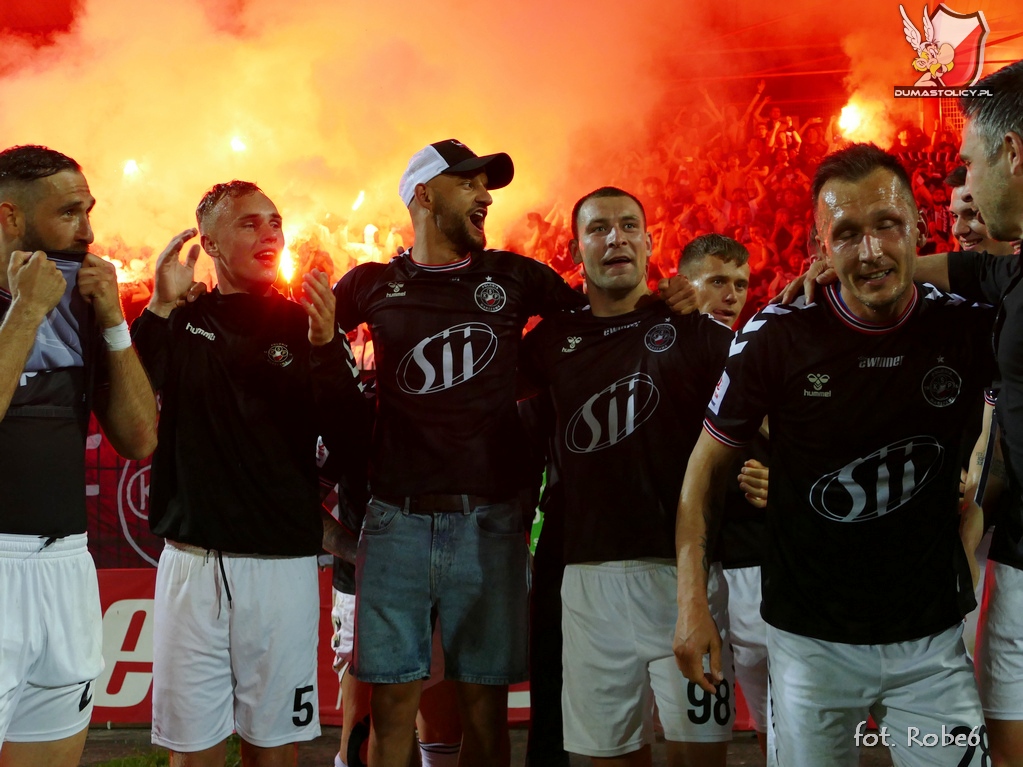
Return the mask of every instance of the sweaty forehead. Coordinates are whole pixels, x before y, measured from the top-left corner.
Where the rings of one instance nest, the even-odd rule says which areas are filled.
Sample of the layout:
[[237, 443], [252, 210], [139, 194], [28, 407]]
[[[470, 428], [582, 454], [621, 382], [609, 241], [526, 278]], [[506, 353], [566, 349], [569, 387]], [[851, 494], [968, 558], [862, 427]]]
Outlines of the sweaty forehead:
[[258, 216], [259, 217], [281, 217], [273, 201], [260, 192], [252, 192], [252, 193], [234, 197], [227, 195], [219, 202], [215, 209], [218, 218], [225, 221], [236, 221], [243, 218]]
[[911, 193], [894, 173], [884, 168], [879, 168], [863, 178], [855, 181], [836, 178], [825, 183], [819, 194], [815, 214], [816, 223], [821, 230], [840, 221], [858, 220], [887, 210], [899, 210], [909, 214], [914, 213], [916, 206]]
[[52, 175], [41, 178], [32, 183], [31, 194], [37, 204], [46, 204], [58, 207], [75, 203], [83, 205], [87, 208], [91, 208], [95, 203], [84, 175], [74, 170], [64, 170]]

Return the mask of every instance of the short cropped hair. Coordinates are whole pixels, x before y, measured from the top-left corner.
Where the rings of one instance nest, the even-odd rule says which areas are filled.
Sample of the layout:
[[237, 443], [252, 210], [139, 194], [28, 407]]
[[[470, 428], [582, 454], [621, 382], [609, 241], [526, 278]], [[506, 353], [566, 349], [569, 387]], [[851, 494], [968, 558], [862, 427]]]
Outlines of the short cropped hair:
[[634, 195], [617, 187], [605, 186], [591, 192], [579, 199], [575, 204], [572, 211], [571, 223], [573, 239], [578, 239], [579, 235], [577, 219], [582, 206], [591, 199], [616, 197], [626, 197], [631, 199], [639, 206], [642, 216], [644, 229], [646, 224], [646, 214], [645, 209], [641, 201]]
[[960, 98], [959, 105], [965, 119], [971, 122], [975, 131], [983, 138], [989, 161], [997, 154], [1002, 137], [1011, 131], [1023, 137], [1023, 61], [1018, 61], [991, 74], [977, 82], [972, 89], [989, 91], [992, 96], [964, 96]]
[[727, 263], [733, 263], [740, 268], [748, 262], [749, 254], [747, 248], [734, 239], [717, 233], [709, 233], [697, 237], [690, 241], [682, 251], [678, 265], [678, 271], [692, 278], [703, 261], [709, 256], [714, 256]]
[[957, 188], [966, 185], [967, 170], [965, 165], [959, 165], [948, 174], [944, 181], [946, 185], [953, 188]]
[[818, 203], [820, 192], [827, 182], [836, 179], [851, 182], [859, 181], [880, 168], [889, 170], [900, 180], [910, 200], [915, 204], [912, 192], [913, 187], [906, 169], [895, 155], [883, 150], [871, 143], [857, 143], [829, 155], [823, 159], [815, 172], [811, 187], [812, 198], [815, 209]]
[[196, 218], [201, 232], [205, 232], [211, 214], [221, 200], [228, 196], [235, 198], [262, 191], [255, 183], [238, 180], [233, 180], [226, 183], [219, 183], [215, 185], [206, 192], [196, 209]]
[[13, 187], [28, 184], [39, 179], [54, 175], [65, 170], [80, 171], [81, 167], [75, 160], [61, 153], [43, 146], [35, 145], [23, 145], [9, 148], [0, 152], [0, 193], [9, 193]]

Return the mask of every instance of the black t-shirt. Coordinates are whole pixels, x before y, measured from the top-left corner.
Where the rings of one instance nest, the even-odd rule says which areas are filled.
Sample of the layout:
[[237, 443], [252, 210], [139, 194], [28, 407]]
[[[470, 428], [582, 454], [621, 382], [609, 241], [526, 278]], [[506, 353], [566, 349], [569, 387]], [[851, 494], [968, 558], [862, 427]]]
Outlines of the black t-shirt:
[[613, 561], [649, 557], [675, 559], [674, 526], [679, 495], [688, 458], [700, 433], [704, 410], [725, 361], [732, 333], [723, 325], [703, 315], [674, 316], [660, 301], [627, 314], [610, 317], [594, 317], [588, 309], [562, 314], [541, 323], [526, 337], [522, 368], [529, 377], [549, 388], [557, 419], [553, 453], [564, 495], [565, 562]]
[[328, 444], [343, 438], [346, 419], [364, 405], [350, 349], [342, 333], [322, 348], [308, 343], [308, 319], [302, 307], [276, 294], [264, 297], [238, 293], [223, 295], [216, 290], [175, 311], [165, 320], [146, 310], [132, 327], [136, 346], [161, 400], [158, 445], [153, 461], [149, 522], [155, 535], [211, 549], [244, 554], [296, 556], [315, 555], [321, 550], [322, 531], [316, 451], [318, 435]]
[[502, 251], [483, 251], [455, 264], [434, 268], [416, 264], [408, 253], [385, 264], [367, 263], [350, 270], [335, 286], [338, 323], [347, 330], [367, 321], [373, 338], [378, 396], [370, 474], [372, 492], [395, 497], [431, 493], [463, 493], [499, 498], [513, 497], [527, 480], [521, 465], [524, 440], [515, 405], [516, 366], [523, 328], [529, 317], [579, 305], [583, 300], [550, 268], [529, 258]]
[[[63, 297], [38, 328], [35, 342], [0, 428], [0, 533], [60, 537], [87, 532], [87, 518], [85, 500], [85, 447], [92, 390], [105, 376], [104, 356], [98, 350], [101, 339], [88, 305], [75, 288], [80, 262], [51, 257], [68, 283]], [[6, 315], [13, 298], [0, 289], [0, 323]]]
[[994, 531], [989, 557], [994, 560], [1023, 570], [1023, 289], [1019, 286], [1023, 275], [1019, 256], [995, 256], [985, 253], [958, 252], [949, 254], [948, 268], [951, 287], [960, 294], [999, 305], [998, 318], [995, 324], [994, 340], [1000, 380], [995, 417], [1000, 429], [1008, 479], [1007, 497]]
[[915, 287], [912, 305], [891, 325], [864, 323], [845, 307], [836, 284], [825, 289], [819, 303], [804, 307], [801, 299], [790, 307], [770, 306], [750, 320], [735, 338], [725, 371], [708, 408], [706, 430], [722, 442], [738, 448], [752, 439], [766, 414], [770, 424], [770, 487], [767, 514], [768, 537], [763, 566], [763, 616], [770, 624], [787, 631], [828, 641], [865, 644], [900, 642], [933, 634], [952, 626], [975, 605], [969, 568], [958, 533], [958, 485], [963, 456], [973, 447], [963, 439], [966, 426], [979, 418], [983, 387], [990, 382], [993, 364], [987, 342], [994, 311], [924, 285]]

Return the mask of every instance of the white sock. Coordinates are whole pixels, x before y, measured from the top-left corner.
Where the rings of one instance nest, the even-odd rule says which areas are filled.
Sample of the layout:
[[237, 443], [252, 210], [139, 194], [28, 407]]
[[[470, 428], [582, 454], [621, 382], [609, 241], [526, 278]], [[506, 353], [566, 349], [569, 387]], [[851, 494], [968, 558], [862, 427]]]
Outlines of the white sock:
[[461, 742], [451, 743], [425, 743], [419, 742], [422, 767], [457, 767]]
[[342, 759], [340, 753], [336, 753], [334, 761], [334, 767], [349, 767]]

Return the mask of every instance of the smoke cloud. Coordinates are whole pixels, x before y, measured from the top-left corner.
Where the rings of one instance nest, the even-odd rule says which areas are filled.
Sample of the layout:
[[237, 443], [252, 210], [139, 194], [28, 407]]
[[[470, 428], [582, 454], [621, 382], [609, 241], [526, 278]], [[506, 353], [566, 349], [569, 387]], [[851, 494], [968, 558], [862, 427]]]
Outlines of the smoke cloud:
[[[557, 198], [569, 207], [576, 196], [612, 179], [627, 152], [647, 152], [658, 126], [702, 102], [701, 87], [719, 104], [744, 108], [761, 76], [777, 102], [810, 116], [815, 98], [843, 99], [843, 78], [851, 92], [890, 108], [892, 86], [910, 82], [913, 53], [903, 37], [897, 2], [836, 3], [802, 0], [781, 5], [741, 0], [704, 5], [602, 0], [522, 0], [516, 3], [301, 0], [188, 0], [140, 3], [133, 0], [87, 0], [71, 7], [73, 22], [45, 46], [0, 32], [0, 145], [42, 142], [82, 162], [98, 201], [93, 222], [99, 238], [159, 249], [171, 235], [194, 224], [193, 209], [204, 191], [215, 182], [244, 177], [261, 185], [282, 210], [287, 228], [348, 219], [353, 234], [372, 222], [384, 231], [407, 224], [395, 187], [409, 156], [431, 141], [455, 136], [480, 153], [506, 151], [516, 160], [516, 180], [496, 197], [489, 224], [494, 242], [525, 213]], [[1023, 14], [1012, 0], [982, 0], [995, 38], [1023, 30]], [[366, 200], [356, 212], [351, 209], [361, 190]], [[898, 105], [911, 117], [916, 104]]]

